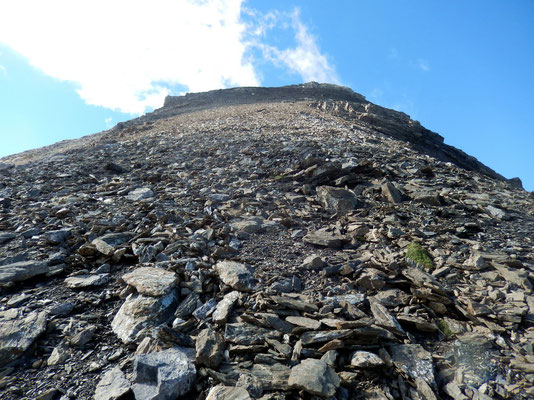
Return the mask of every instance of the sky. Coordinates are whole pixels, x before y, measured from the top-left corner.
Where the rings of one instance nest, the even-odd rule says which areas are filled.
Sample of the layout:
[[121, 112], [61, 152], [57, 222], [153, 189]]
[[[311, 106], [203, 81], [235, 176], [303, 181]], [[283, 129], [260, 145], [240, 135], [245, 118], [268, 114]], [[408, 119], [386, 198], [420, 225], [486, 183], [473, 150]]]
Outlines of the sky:
[[508, 178], [520, 177], [526, 190], [534, 192], [534, 0], [470, 0], [410, 0], [337, 0], [331, 3], [320, 0], [128, 0], [92, 0], [0, 1], [0, 157], [101, 131], [162, 106], [165, 96], [237, 86], [278, 86], [312, 81], [327, 82], [348, 86], [376, 104], [405, 112], [427, 128], [443, 136], [446, 143], [461, 149]]

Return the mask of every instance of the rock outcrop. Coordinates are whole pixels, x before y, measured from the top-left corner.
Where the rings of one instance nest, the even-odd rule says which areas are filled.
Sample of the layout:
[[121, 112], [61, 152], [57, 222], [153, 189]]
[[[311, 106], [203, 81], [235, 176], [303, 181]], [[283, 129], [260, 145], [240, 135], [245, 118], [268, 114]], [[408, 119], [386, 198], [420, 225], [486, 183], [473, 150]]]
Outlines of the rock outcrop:
[[443, 139], [401, 113], [376, 106], [348, 88], [313, 83], [280, 88], [241, 88], [167, 98], [163, 108], [102, 133], [1, 159], [0, 169], [0, 399], [252, 399], [328, 398], [347, 399], [526, 399], [534, 397], [534, 296], [531, 291], [534, 278], [534, 196], [469, 156], [443, 143]]

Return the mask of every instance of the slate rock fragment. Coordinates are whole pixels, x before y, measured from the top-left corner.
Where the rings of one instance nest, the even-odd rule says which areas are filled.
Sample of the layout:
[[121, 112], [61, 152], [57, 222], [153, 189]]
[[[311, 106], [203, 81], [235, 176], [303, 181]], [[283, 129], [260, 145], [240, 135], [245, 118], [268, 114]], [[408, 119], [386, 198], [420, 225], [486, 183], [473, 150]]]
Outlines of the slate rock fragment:
[[305, 359], [299, 364], [293, 367], [290, 374], [288, 382], [289, 387], [303, 390], [311, 394], [323, 397], [329, 397], [334, 395], [340, 384], [340, 378], [332, 368], [323, 360], [309, 359]]

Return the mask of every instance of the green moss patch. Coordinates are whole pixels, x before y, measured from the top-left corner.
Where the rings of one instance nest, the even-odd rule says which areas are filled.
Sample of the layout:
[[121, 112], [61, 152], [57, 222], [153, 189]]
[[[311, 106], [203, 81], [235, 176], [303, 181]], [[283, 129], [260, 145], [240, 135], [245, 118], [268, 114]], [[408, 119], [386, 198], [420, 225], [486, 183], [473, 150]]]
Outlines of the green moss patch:
[[419, 243], [413, 242], [407, 247], [406, 252], [406, 258], [416, 264], [422, 265], [424, 267], [428, 269], [434, 269], [434, 264], [431, 256]]

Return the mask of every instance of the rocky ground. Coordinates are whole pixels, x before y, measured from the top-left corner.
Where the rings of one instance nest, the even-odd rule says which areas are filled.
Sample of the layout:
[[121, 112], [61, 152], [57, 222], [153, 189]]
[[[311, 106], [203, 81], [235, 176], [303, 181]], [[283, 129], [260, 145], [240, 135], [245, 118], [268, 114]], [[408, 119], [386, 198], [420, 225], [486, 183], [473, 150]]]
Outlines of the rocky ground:
[[227, 92], [218, 92], [219, 103], [180, 111], [181, 102], [170, 99], [162, 110], [107, 132], [3, 159], [0, 168], [0, 399], [265, 399], [534, 399], [534, 249], [534, 197], [514, 181], [507, 181], [469, 156], [441, 143], [440, 138], [403, 114], [372, 105], [360, 96], [337, 98], [334, 88], [316, 87], [302, 98], [270, 97], [267, 102], [239, 100], [221, 107]]

